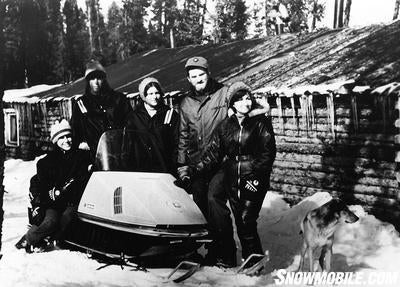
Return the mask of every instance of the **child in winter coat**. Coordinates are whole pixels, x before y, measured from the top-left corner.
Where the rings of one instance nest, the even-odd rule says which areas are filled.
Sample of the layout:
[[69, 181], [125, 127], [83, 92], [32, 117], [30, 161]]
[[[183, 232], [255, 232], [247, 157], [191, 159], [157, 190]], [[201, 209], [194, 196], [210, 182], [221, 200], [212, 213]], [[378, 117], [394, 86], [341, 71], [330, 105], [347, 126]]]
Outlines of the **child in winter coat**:
[[72, 146], [72, 131], [68, 122], [65, 119], [60, 122], [57, 121], [51, 128], [51, 140], [54, 145], [54, 150], [50, 152], [43, 158], [38, 161], [37, 166], [37, 173], [31, 180], [32, 188], [40, 192], [39, 196], [36, 200], [38, 204], [34, 206], [33, 215], [34, 220], [38, 214], [43, 214], [42, 219], [31, 221], [32, 225], [28, 231], [24, 236], [16, 245], [17, 248], [25, 248], [27, 252], [31, 251], [32, 247], [43, 245], [45, 238], [49, 236], [56, 240], [62, 239], [67, 228], [76, 215], [77, 211], [77, 207], [85, 186], [89, 177], [90, 156], [88, 151], [77, 149]]
[[180, 170], [180, 178], [187, 176], [192, 177], [212, 169], [215, 165], [222, 164], [224, 169], [229, 192], [229, 199], [242, 248], [242, 259], [254, 253], [263, 255], [263, 251], [257, 229], [257, 221], [269, 184], [271, 170], [276, 154], [276, 145], [271, 120], [263, 114], [257, 114], [256, 103], [248, 86], [241, 82], [236, 82], [230, 88], [230, 96], [229, 107], [233, 111], [217, 128], [213, 135], [211, 143], [197, 164]]

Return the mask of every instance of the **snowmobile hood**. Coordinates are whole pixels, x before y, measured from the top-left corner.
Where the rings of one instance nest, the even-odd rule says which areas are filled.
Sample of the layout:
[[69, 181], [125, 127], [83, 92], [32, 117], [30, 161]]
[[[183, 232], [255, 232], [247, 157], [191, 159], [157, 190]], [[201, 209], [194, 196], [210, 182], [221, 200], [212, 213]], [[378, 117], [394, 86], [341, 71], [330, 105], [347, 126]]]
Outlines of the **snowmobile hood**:
[[174, 185], [175, 178], [171, 174], [160, 173], [97, 171], [93, 173], [87, 185], [79, 205], [78, 210], [79, 217], [84, 220], [89, 220], [93, 223], [109, 227], [111, 226], [128, 231], [130, 227], [137, 229], [143, 227], [162, 227], [165, 231], [170, 227], [183, 229], [195, 226], [200, 226], [204, 228], [206, 221], [200, 210], [187, 193], [182, 189]]

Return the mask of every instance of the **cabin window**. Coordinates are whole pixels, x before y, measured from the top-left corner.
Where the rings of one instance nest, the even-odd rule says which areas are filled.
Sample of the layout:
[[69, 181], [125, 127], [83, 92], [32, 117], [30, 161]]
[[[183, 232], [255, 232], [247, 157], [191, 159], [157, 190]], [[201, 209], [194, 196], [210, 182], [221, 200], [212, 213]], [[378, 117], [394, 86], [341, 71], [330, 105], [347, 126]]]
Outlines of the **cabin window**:
[[6, 146], [19, 146], [19, 119], [18, 112], [14, 109], [5, 109], [4, 112], [5, 134], [5, 142]]

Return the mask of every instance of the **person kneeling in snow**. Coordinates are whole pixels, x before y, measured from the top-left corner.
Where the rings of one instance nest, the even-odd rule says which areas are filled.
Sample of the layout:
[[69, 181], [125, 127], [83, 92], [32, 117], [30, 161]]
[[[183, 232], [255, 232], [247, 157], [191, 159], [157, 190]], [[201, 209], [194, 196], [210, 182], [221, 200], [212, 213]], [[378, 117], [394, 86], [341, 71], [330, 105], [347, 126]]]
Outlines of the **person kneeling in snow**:
[[179, 176], [182, 181], [195, 177], [202, 173], [212, 169], [216, 165], [222, 163], [229, 192], [229, 200], [234, 216], [238, 234], [242, 248], [242, 258], [245, 259], [252, 254], [264, 254], [257, 230], [257, 220], [269, 185], [270, 175], [276, 155], [276, 147], [273, 129], [270, 118], [266, 117], [264, 111], [260, 114], [260, 109], [255, 108], [257, 105], [249, 87], [240, 81], [231, 85], [228, 91], [230, 96], [229, 107], [233, 112], [218, 126], [213, 134], [211, 143], [202, 155], [200, 160], [196, 165], [182, 167], [178, 170]]
[[[89, 152], [72, 147], [72, 133], [71, 126], [64, 118], [61, 122], [56, 121], [51, 128], [51, 140], [54, 145], [54, 149], [37, 162], [37, 174], [31, 179], [31, 193], [33, 188], [40, 191], [38, 204], [33, 207], [32, 217], [30, 221], [32, 225], [28, 231], [16, 245], [17, 248], [24, 248], [29, 252], [34, 247], [42, 247], [45, 242], [44, 239], [49, 236], [54, 240], [58, 240], [62, 239], [68, 226], [76, 216], [78, 204], [89, 176], [90, 157]], [[37, 218], [37, 214], [43, 214], [43, 220]]]

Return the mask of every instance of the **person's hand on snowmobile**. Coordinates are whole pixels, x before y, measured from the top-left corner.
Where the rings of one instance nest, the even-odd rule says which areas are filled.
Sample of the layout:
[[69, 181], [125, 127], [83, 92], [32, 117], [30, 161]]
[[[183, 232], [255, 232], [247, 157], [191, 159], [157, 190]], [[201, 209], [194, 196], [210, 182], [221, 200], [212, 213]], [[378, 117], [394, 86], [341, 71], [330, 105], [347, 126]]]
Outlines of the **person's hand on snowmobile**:
[[32, 218], [34, 218], [38, 216], [41, 211], [40, 207], [39, 206], [32, 209]]
[[178, 178], [174, 183], [175, 185], [184, 189], [187, 190], [189, 189], [191, 182], [191, 178], [193, 174], [193, 168], [189, 166], [182, 166], [177, 168], [177, 172]]

